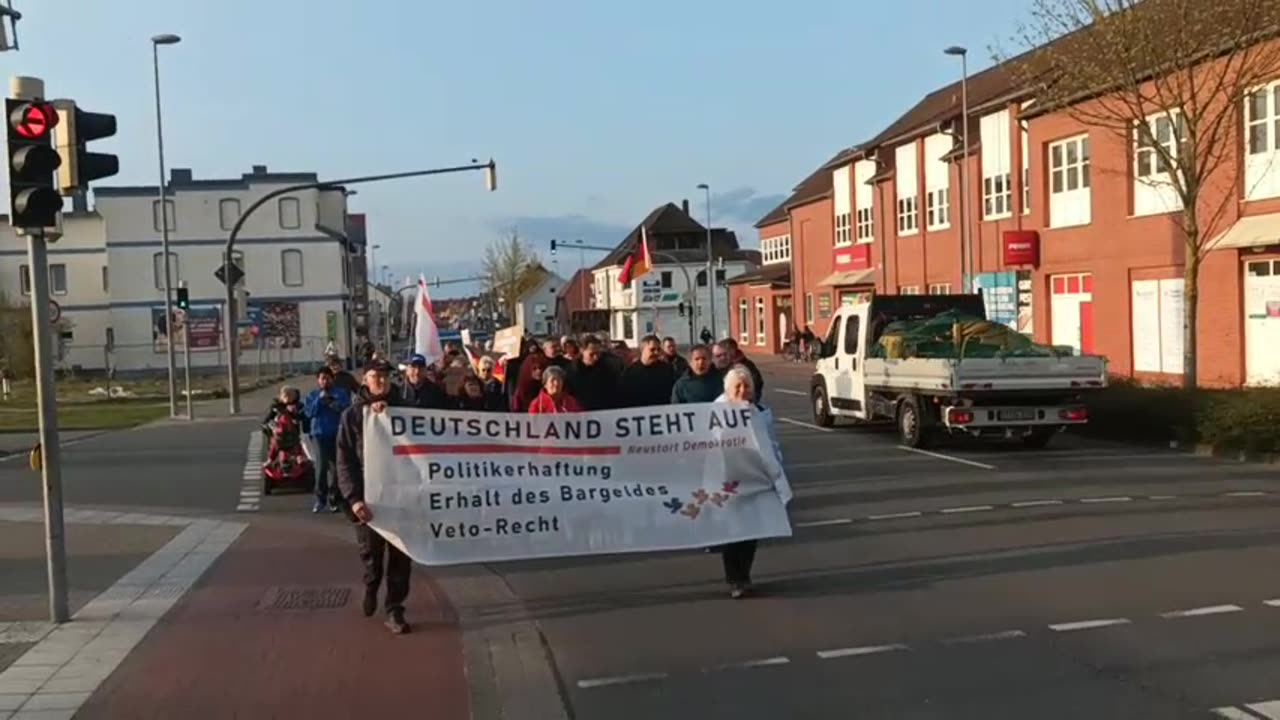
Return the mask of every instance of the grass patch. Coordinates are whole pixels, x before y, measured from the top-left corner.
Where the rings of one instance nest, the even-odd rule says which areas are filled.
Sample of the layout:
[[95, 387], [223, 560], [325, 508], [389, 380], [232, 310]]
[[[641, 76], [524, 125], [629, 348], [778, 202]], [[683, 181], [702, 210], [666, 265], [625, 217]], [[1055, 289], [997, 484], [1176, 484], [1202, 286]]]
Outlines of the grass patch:
[[[72, 403], [60, 404], [58, 408], [58, 424], [60, 430], [88, 430], [125, 428], [167, 417], [169, 410], [167, 402], [160, 404], [152, 402], [98, 402], [94, 403]], [[36, 431], [39, 425], [36, 408], [24, 408], [0, 412], [0, 431]]]
[[1225, 450], [1280, 454], [1280, 389], [1216, 390], [1201, 389], [1187, 390], [1171, 387], [1146, 387], [1124, 380], [1113, 379], [1111, 386], [1086, 397], [1091, 417], [1085, 432], [1103, 438], [1144, 442], [1206, 443]]

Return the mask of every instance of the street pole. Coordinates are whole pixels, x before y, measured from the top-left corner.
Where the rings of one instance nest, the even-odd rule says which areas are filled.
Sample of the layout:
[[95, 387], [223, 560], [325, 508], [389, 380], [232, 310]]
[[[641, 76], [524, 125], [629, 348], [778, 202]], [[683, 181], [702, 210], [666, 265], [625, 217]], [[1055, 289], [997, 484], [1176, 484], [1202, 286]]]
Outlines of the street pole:
[[[46, 237], [43, 229], [27, 233], [29, 270], [31, 290], [31, 309], [38, 418], [39, 452], [43, 489], [46, 552], [50, 618], [52, 623], [65, 623], [70, 617], [67, 589], [65, 535], [60, 467], [60, 453], [55, 385]], [[36, 99], [45, 97], [44, 81], [38, 78], [15, 76], [10, 79], [10, 96], [16, 99]]]
[[[486, 163], [473, 163], [468, 165], [422, 170], [304, 183], [282, 187], [264, 194], [256, 200], [241, 214], [230, 232], [224, 249], [223, 262], [228, 271], [238, 235], [248, 218], [259, 208], [274, 199], [290, 193], [313, 189], [329, 189], [348, 185], [480, 170], [485, 171], [491, 189], [496, 187], [496, 163], [492, 160]], [[224, 325], [224, 337], [228, 348], [234, 351], [228, 354], [228, 395], [230, 415], [238, 414], [240, 410], [238, 379], [238, 357], [234, 350], [236, 346], [236, 330], [234, 322], [226, 321]], [[225, 283], [225, 303], [229, 312], [235, 305], [235, 292], [233, 283]]]
[[180, 40], [177, 35], [158, 35], [152, 38], [156, 122], [159, 172], [158, 190], [162, 238], [163, 281], [169, 402], [171, 419], [177, 416], [176, 365], [175, 359], [172, 296], [172, 284], [170, 256], [164, 152], [162, 124], [160, 81], [158, 58], [158, 47], [163, 44], [174, 44]]
[[[189, 331], [190, 321], [189, 310], [184, 315], [182, 325], [183, 349], [184, 381], [186, 392], [186, 416], [188, 420], [194, 420], [193, 407], [193, 393], [191, 381], [191, 347]], [[182, 280], [178, 285], [185, 288], [188, 284]]]
[[707, 220], [706, 227], [706, 244], [707, 248], [706, 271], [708, 294], [708, 305], [710, 316], [710, 329], [713, 341], [718, 340], [715, 306], [716, 283], [713, 265], [713, 258], [711, 202], [711, 195], [709, 185], [705, 183], [696, 186], [705, 191]]
[[961, 228], [961, 256], [960, 260], [961, 274], [961, 287], [963, 292], [968, 292], [971, 286], [974, 273], [972, 247], [969, 218], [972, 207], [970, 194], [969, 117], [967, 89], [967, 49], [959, 46], [952, 46], [945, 49], [944, 53], [951, 56], [958, 56], [961, 60], [962, 70], [961, 93], [962, 97], [961, 130], [962, 151], [961, 156], [961, 204], [959, 218]]

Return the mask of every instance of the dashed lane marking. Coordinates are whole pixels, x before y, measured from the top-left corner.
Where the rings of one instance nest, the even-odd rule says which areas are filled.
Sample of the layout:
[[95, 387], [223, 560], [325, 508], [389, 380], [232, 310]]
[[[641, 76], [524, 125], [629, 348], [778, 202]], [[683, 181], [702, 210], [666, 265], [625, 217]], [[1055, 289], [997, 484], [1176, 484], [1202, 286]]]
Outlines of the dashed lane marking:
[[1240, 606], [1228, 604], [1202, 607], [1161, 613], [1160, 617], [1166, 619], [1173, 619], [1205, 616], [1239, 612], [1243, 612], [1244, 608]]
[[739, 662], [725, 663], [704, 669], [703, 672], [718, 672], [728, 670], [783, 665], [791, 663], [790, 658], [783, 656], [772, 657]]
[[782, 394], [792, 395], [797, 396], [807, 397], [810, 395], [806, 392], [793, 390], [789, 389], [781, 388], [774, 388], [773, 391]]
[[835, 519], [800, 522], [795, 523], [793, 527], [800, 528], [806, 528], [831, 526], [851, 524], [852, 518], [837, 518]]
[[916, 448], [912, 448], [904, 445], [898, 445], [897, 448], [904, 451], [937, 459], [989, 470], [997, 470], [996, 466], [962, 458], [944, 454]]
[[255, 512], [260, 511], [262, 482], [262, 466], [263, 436], [261, 431], [256, 430], [249, 433], [246, 454], [246, 461], [242, 475], [242, 483], [236, 512]]
[[1267, 606], [1272, 607], [1280, 608], [1280, 599], [1272, 599], [1270, 600], [1266, 600], [1263, 604]]
[[970, 506], [949, 508], [945, 508], [940, 511], [941, 514], [958, 514], [978, 512], [994, 510], [994, 506], [990, 505], [981, 505], [979, 506]]
[[1239, 491], [1235, 492], [1229, 492], [1224, 494], [1225, 497], [1255, 497], [1264, 496], [1268, 493], [1261, 491]]
[[585, 689], [644, 682], [661, 680], [668, 677], [668, 673], [643, 673], [581, 680], [577, 682], [578, 687]]
[[793, 425], [828, 433], [834, 432], [833, 428], [825, 428], [811, 423], [784, 417], [778, 417], [777, 420]]
[[997, 632], [951, 638], [943, 640], [942, 644], [952, 645], [965, 644], [972, 644], [1022, 638], [1027, 637], [1027, 633], [1020, 630], [1007, 630]]
[[921, 517], [924, 513], [917, 511], [910, 512], [905, 512], [885, 514], [867, 516], [865, 519], [869, 521], [875, 521]]
[[838, 648], [816, 652], [818, 658], [825, 660], [850, 657], [871, 655], [910, 649], [906, 644], [889, 644], [884, 645]]
[[1132, 497], [1093, 497], [1089, 498], [1083, 498], [1079, 500], [1080, 503], [1089, 504], [1128, 502], [1132, 501]]
[[1112, 626], [1131, 624], [1130, 620], [1126, 618], [1112, 618], [1108, 619], [1096, 619], [1054, 624], [1048, 625], [1049, 629], [1058, 632], [1067, 632], [1093, 629]]
[[1012, 503], [1011, 502], [1010, 507], [1015, 508], [1026, 508], [1052, 506], [1065, 504], [1063, 500], [1035, 500], [1033, 501], [1027, 501]]

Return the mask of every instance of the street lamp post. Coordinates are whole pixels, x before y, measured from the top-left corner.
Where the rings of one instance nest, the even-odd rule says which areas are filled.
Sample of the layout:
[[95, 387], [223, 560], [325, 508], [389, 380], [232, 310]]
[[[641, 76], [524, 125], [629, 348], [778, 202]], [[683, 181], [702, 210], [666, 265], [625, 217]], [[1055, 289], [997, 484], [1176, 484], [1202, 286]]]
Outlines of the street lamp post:
[[162, 34], [152, 36], [156, 123], [159, 173], [158, 190], [162, 239], [163, 282], [169, 402], [170, 408], [170, 417], [177, 417], [176, 365], [174, 345], [175, 339], [172, 300], [172, 279], [170, 266], [169, 235], [162, 121], [158, 49], [160, 45], [172, 45], [180, 42], [180, 37], [173, 34]]
[[713, 265], [713, 252], [711, 218], [711, 195], [709, 185], [703, 182], [696, 187], [705, 192], [707, 221], [706, 226], [706, 244], [707, 250], [706, 271], [708, 294], [708, 308], [710, 316], [710, 329], [713, 341], [718, 340], [716, 317], [716, 280]]
[[961, 120], [962, 124], [961, 133], [962, 150], [961, 159], [961, 210], [959, 219], [961, 226], [961, 260], [962, 286], [967, 292], [972, 286], [972, 278], [974, 274], [972, 244], [968, 215], [972, 208], [971, 197], [969, 146], [969, 115], [967, 89], [967, 48], [952, 45], [944, 50], [945, 54], [960, 57], [962, 69], [961, 95], [962, 109]]

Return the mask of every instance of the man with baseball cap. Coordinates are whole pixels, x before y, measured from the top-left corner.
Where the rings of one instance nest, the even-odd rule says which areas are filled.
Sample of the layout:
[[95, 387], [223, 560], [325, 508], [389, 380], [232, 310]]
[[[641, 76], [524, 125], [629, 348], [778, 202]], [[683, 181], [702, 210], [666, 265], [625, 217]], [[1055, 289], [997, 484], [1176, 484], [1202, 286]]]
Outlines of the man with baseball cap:
[[381, 360], [371, 360], [363, 369], [363, 386], [355, 403], [342, 413], [337, 439], [338, 485], [347, 517], [355, 524], [360, 557], [364, 568], [364, 592], [362, 610], [366, 617], [372, 616], [377, 610], [378, 592], [385, 576], [386, 582], [384, 605], [387, 615], [386, 626], [396, 635], [407, 633], [410, 628], [404, 617], [404, 603], [410, 590], [411, 559], [367, 525], [374, 517], [364, 499], [365, 482], [363, 448], [364, 419], [366, 410], [379, 414], [389, 406], [403, 406], [403, 399], [390, 382], [391, 365]]
[[427, 376], [428, 366], [427, 358], [420, 354], [414, 354], [410, 358], [404, 370], [403, 381], [394, 388], [400, 400], [399, 405], [427, 409], [446, 409], [449, 403], [442, 388]]

